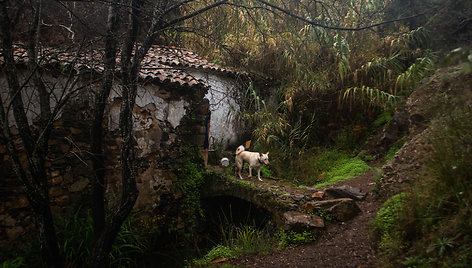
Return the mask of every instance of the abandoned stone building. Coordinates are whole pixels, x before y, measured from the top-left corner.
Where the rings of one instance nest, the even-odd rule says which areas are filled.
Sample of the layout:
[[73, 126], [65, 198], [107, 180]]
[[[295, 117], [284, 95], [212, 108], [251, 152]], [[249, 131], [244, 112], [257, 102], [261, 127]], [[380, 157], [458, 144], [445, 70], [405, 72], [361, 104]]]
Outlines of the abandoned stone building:
[[[210, 99], [211, 119], [210, 149], [231, 149], [241, 142], [241, 137], [244, 133], [237, 115], [240, 109], [239, 95], [244, 87], [246, 78], [243, 73], [214, 64], [183, 48], [160, 46], [153, 46], [143, 61], [134, 114], [134, 132], [138, 167], [137, 184], [140, 194], [135, 206], [136, 210], [153, 210], [161, 205], [163, 196], [172, 196], [177, 198], [173, 184], [176, 179], [168, 165], [177, 155], [179, 148], [183, 142], [199, 145], [203, 144], [203, 116], [198, 108], [204, 97]], [[92, 170], [88, 153], [90, 146], [90, 119], [95, 87], [99, 86], [99, 77], [103, 68], [100, 62], [101, 57], [100, 53], [84, 53], [80, 54], [44, 48], [40, 51], [43, 66], [42, 78], [49, 87], [53, 108], [66, 91], [78, 90], [63, 108], [54, 122], [54, 128], [49, 144], [49, 150], [46, 165], [50, 179], [49, 192], [53, 212], [59, 212], [76, 207], [78, 203], [86, 202]], [[34, 225], [28, 203], [11, 167], [5, 148], [0, 144], [0, 249], [12, 246], [10, 242], [18, 239], [26, 232], [32, 230]], [[105, 123], [108, 130], [106, 137], [107, 193], [108, 202], [113, 202], [120, 194], [118, 187], [120, 175], [118, 122], [121, 100], [119, 82], [113, 88], [106, 111], [107, 119]], [[39, 111], [37, 96], [34, 90], [28, 86], [28, 77], [31, 72], [25, 67], [28, 57], [25, 49], [17, 45], [15, 53], [17, 68], [25, 86], [22, 95], [27, 104], [27, 114], [29, 123], [34, 124]], [[80, 76], [72, 82], [65, 74], [63, 63], [78, 61], [74, 68], [81, 68]], [[0, 69], [0, 90], [4, 108], [8, 107], [8, 87], [5, 72]], [[17, 134], [11, 112], [9, 112], [10, 124], [13, 134]], [[3, 66], [3, 56], [0, 54], [0, 66]]]

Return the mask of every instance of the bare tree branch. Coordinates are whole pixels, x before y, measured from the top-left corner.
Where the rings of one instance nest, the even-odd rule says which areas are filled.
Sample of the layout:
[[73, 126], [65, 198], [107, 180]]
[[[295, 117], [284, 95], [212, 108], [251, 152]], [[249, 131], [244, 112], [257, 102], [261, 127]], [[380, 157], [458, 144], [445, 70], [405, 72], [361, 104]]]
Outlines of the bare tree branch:
[[346, 27], [334, 26], [324, 25], [307, 19], [288, 11], [288, 10], [281, 8], [280, 7], [265, 1], [261, 0], [254, 0], [268, 6], [285, 14], [289, 16], [297, 19], [310, 25], [323, 28], [332, 30], [349, 31], [359, 31], [377, 27], [382, 25], [389, 24], [396, 22], [403, 21], [422, 16], [428, 12], [422, 12], [422, 13], [407, 17], [393, 20], [386, 21], [370, 25], [359, 27]]

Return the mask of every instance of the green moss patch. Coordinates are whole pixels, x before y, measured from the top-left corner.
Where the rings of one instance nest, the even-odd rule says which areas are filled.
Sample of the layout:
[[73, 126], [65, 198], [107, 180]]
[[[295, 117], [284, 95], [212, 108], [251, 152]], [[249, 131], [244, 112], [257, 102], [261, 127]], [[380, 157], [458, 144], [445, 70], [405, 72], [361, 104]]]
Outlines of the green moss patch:
[[329, 168], [327, 172], [323, 174], [321, 182], [315, 184], [315, 187], [325, 187], [341, 181], [342, 181], [359, 176], [372, 169], [362, 160], [356, 157], [348, 159], [341, 159], [333, 162], [333, 166]]

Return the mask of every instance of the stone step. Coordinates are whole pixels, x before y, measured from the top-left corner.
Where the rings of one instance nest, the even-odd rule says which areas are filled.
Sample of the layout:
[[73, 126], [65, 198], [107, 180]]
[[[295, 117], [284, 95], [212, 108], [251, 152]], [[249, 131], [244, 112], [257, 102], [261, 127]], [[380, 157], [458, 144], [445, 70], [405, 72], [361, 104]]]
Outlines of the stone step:
[[311, 213], [316, 214], [324, 211], [334, 216], [336, 220], [343, 221], [347, 221], [355, 217], [361, 210], [353, 199], [347, 198], [341, 198], [337, 199], [317, 201], [311, 201], [306, 203], [301, 206], [307, 213]]
[[285, 230], [302, 231], [309, 229], [310, 230], [317, 228], [324, 228], [325, 226], [324, 219], [319, 216], [306, 214], [300, 212], [294, 211], [288, 211], [283, 214], [284, 225], [283, 227]]

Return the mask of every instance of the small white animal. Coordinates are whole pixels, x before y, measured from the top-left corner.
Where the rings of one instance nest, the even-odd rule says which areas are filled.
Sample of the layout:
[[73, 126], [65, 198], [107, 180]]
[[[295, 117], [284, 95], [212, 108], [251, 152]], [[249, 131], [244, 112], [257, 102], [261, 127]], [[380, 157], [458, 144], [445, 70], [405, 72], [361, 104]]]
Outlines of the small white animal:
[[244, 162], [248, 162], [249, 164], [249, 177], [252, 177], [252, 168], [257, 168], [258, 170], [258, 180], [261, 181], [260, 174], [261, 165], [263, 164], [268, 165], [269, 163], [269, 158], [268, 160], [269, 151], [265, 154], [254, 152], [245, 151], [245, 150], [244, 146], [240, 145], [236, 150], [236, 154], [235, 158], [238, 171], [239, 178], [242, 180], [241, 171], [243, 167]]

